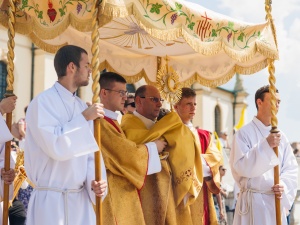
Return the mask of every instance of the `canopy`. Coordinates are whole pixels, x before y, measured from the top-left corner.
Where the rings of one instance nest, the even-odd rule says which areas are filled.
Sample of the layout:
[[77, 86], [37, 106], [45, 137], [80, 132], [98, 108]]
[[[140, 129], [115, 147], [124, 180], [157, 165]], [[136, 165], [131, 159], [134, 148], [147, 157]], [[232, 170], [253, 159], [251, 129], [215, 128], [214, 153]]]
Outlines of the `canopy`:
[[[267, 59], [278, 59], [278, 53], [271, 28], [269, 23], [253, 24], [242, 22], [214, 12], [190, 2], [173, 0], [107, 0], [99, 6], [100, 10], [99, 16], [100, 26], [100, 48], [99, 57], [101, 70], [105, 68], [122, 74], [129, 82], [133, 83], [144, 77], [147, 83], [156, 83], [157, 71], [165, 61], [165, 56], [169, 57], [169, 65], [179, 74], [179, 81], [187, 86], [195, 82], [208, 86], [216, 86], [226, 83], [235, 73], [244, 74], [251, 74], [259, 71], [267, 66]], [[49, 52], [55, 52], [60, 46], [68, 43], [78, 45], [88, 50], [91, 50], [91, 22], [93, 17], [92, 6], [93, 0], [51, 0], [45, 1], [23, 0], [17, 7], [16, 31], [29, 36], [36, 45]], [[0, 0], [1, 11], [0, 18], [2, 25], [7, 26], [7, 10], [8, 0]]]

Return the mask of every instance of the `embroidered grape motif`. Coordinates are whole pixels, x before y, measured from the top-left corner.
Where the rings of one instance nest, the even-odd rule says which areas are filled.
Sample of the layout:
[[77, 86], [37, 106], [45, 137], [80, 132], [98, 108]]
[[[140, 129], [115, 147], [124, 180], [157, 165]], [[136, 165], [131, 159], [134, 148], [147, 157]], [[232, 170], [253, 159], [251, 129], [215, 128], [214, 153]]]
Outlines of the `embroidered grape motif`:
[[176, 12], [175, 15], [174, 13], [171, 17], [171, 24], [173, 25], [175, 20], [176, 20], [178, 16]]
[[76, 10], [77, 10], [77, 14], [79, 14], [82, 8], [82, 5], [78, 2]]

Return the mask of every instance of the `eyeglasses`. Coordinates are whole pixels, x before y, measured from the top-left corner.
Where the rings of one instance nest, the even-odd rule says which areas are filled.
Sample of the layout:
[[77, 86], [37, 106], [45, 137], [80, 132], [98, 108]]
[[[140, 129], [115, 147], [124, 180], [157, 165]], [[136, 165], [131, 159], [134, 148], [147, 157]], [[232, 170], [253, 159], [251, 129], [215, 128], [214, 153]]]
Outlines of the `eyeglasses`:
[[164, 99], [159, 98], [155, 97], [150, 97], [140, 96], [140, 98], [149, 98], [152, 102], [156, 103], [160, 102], [163, 103]]
[[135, 108], [135, 102], [130, 102], [132, 103], [128, 103], [124, 105], [126, 107], [130, 105], [130, 106]]
[[118, 90], [120, 91], [109, 89], [105, 89], [105, 90], [117, 92], [120, 94], [120, 97], [124, 97], [127, 96], [128, 92], [129, 91]]

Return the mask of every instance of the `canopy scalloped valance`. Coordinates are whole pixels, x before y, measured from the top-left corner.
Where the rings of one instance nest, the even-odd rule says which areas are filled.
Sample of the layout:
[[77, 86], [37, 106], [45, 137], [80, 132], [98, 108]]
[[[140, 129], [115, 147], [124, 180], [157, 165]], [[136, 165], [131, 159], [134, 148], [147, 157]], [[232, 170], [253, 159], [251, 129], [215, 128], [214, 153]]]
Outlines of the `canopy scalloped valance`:
[[[99, 56], [101, 69], [106, 68], [122, 74], [130, 82], [134, 82], [144, 77], [147, 83], [155, 83], [159, 65], [164, 65], [164, 57], [168, 54], [169, 64], [178, 72], [179, 80], [187, 86], [197, 81], [206, 86], [216, 86], [226, 83], [235, 73], [246, 74], [251, 74], [259, 71], [267, 66], [267, 59], [278, 59], [278, 53], [271, 28], [268, 23], [258, 24], [245, 23], [211, 11], [193, 3], [183, 1], [165, 0], [107, 0], [99, 6], [100, 36], [100, 51]], [[44, 1], [22, 0], [17, 7], [16, 31], [29, 36], [37, 46], [49, 52], [55, 52], [60, 46], [68, 43], [78, 45], [90, 50], [92, 44], [91, 40], [92, 0], [77, 0], [72, 1], [52, 0]], [[0, 20], [3, 26], [7, 26], [7, 0], [0, 0], [1, 8]]]

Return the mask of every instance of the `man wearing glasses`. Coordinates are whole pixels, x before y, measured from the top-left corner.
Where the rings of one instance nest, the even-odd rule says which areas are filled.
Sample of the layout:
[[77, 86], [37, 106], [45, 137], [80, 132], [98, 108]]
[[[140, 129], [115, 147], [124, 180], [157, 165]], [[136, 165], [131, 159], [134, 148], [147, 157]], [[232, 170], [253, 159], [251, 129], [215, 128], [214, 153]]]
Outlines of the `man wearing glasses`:
[[186, 126], [182, 122], [179, 116], [174, 112], [169, 113], [157, 122], [156, 120], [160, 112], [163, 100], [159, 92], [156, 87], [149, 85], [145, 85], [138, 88], [135, 94], [136, 111], [131, 114], [126, 114], [122, 119], [122, 128], [129, 139], [141, 144], [143, 140], [148, 140], [158, 136], [163, 136], [169, 144], [160, 156], [161, 158], [162, 172], [149, 176], [146, 181], [145, 186], [141, 192], [141, 200], [146, 223], [148, 225], [183, 224], [188, 225], [192, 224], [191, 218], [188, 205], [193, 204], [201, 189], [202, 181], [202, 169], [200, 155], [192, 134]]
[[[260, 88], [256, 91], [255, 98], [255, 103], [257, 110], [257, 114], [252, 121], [236, 132], [233, 138], [231, 154], [230, 155], [230, 163], [232, 174], [240, 190], [237, 202], [233, 225], [245, 225], [276, 224], [275, 207], [275, 203], [274, 198], [279, 198], [281, 207], [282, 225], [287, 225], [286, 212], [291, 208], [297, 192], [297, 183], [298, 167], [290, 143], [285, 135], [281, 130], [277, 133], [270, 133], [271, 127], [271, 95], [269, 92], [269, 85]], [[274, 167], [279, 165], [280, 175], [280, 183], [274, 185]], [[276, 113], [278, 112], [280, 103], [280, 97], [277, 89], [276, 91]], [[274, 152], [274, 147], [278, 147], [278, 158]]]
[[159, 153], [166, 147], [166, 141], [158, 140], [141, 145], [137, 145], [133, 142], [127, 139], [120, 126], [117, 121], [118, 114], [115, 111], [120, 111], [124, 108], [124, 104], [127, 98], [126, 81], [122, 76], [112, 72], [107, 72], [100, 75], [100, 97], [101, 101], [104, 106], [105, 117], [101, 121], [101, 148], [107, 171], [109, 195], [104, 201], [104, 210], [103, 214], [104, 218], [104, 224], [146, 225], [144, 218], [140, 200], [140, 192], [144, 185], [145, 180], [148, 180], [147, 175], [153, 174], [161, 171], [161, 165], [158, 153]]

